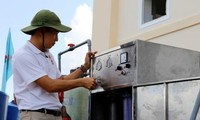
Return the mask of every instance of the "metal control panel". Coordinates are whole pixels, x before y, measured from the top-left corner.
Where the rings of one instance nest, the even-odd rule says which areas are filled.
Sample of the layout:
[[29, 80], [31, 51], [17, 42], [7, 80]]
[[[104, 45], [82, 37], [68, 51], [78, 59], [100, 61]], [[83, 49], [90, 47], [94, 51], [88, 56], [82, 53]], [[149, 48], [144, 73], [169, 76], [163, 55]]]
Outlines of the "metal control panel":
[[99, 86], [97, 89], [92, 91], [93, 92], [104, 90], [110, 90], [124, 87], [140, 85], [158, 83], [166, 81], [171, 81], [176, 79], [180, 79], [192, 77], [196, 77], [200, 75], [200, 52], [190, 50], [169, 46], [140, 40], [136, 40], [122, 45], [119, 47], [108, 51], [101, 54], [97, 55], [93, 62], [92, 71], [92, 76], [96, 78]]
[[134, 83], [134, 79], [136, 66], [136, 49], [134, 44], [130, 45], [132, 46], [116, 49], [115, 50], [105, 53], [107, 54], [102, 54], [96, 57], [95, 60], [93, 67], [93, 77], [94, 75], [97, 79], [98, 84], [105, 89], [113, 89], [121, 87], [129, 86], [133, 84]]

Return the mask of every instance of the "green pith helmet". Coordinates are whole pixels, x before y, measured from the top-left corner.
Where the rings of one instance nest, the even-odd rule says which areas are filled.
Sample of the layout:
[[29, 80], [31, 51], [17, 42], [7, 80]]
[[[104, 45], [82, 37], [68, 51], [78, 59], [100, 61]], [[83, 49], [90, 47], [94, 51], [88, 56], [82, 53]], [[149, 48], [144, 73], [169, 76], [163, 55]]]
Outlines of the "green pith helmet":
[[22, 29], [21, 30], [25, 33], [30, 35], [33, 33], [31, 32], [39, 28], [44, 27], [49, 27], [54, 29], [58, 31], [59, 32], [67, 32], [71, 30], [71, 28], [62, 24], [61, 23], [60, 19], [59, 18], [55, 13], [48, 10], [40, 10], [33, 18], [31, 22], [31, 25], [26, 27]]

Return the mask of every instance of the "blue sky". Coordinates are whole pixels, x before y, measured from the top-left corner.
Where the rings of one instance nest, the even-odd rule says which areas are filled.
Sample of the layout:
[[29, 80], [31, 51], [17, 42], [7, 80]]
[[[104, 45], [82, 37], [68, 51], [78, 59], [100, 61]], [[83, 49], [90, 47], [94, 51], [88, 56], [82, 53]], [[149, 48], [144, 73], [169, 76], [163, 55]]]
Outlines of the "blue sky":
[[[48, 9], [56, 13], [60, 18], [62, 23], [71, 27], [72, 27], [72, 31], [68, 33], [59, 33], [59, 40], [55, 46], [50, 50], [53, 54], [57, 61], [57, 54], [62, 51], [68, 49], [67, 44], [70, 43], [78, 44], [88, 39], [91, 39], [92, 29], [92, 18], [93, 0], [50, 0], [52, 1], [46, 0], [9, 0], [5, 0], [0, 3], [0, 43], [1, 41], [0, 54], [0, 87], [1, 89], [2, 76], [3, 72], [4, 60], [6, 45], [7, 35], [10, 27], [11, 31], [11, 35], [14, 48], [14, 51], [18, 50], [22, 46], [29, 40], [30, 36], [25, 34], [21, 32], [21, 29], [29, 25], [35, 13], [42, 9]], [[88, 50], [86, 45], [76, 49], [72, 52], [62, 55], [62, 73], [64, 74], [69, 73], [69, 70], [78, 66], [82, 64], [84, 59], [85, 53]], [[12, 76], [7, 83], [6, 92], [9, 96], [9, 101], [13, 99], [13, 91]]]

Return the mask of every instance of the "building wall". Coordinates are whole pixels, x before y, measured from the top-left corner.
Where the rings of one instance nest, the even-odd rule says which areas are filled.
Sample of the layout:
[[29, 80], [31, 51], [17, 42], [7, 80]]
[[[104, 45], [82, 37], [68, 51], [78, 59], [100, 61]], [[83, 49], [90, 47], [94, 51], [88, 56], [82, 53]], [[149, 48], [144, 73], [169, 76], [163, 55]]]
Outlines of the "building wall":
[[189, 0], [168, 0], [169, 8], [169, 18], [166, 20], [150, 26], [141, 28], [139, 24], [140, 16], [140, 4], [139, 0], [94, 0], [93, 19], [94, 17], [93, 24], [93, 32], [92, 36], [93, 44], [93, 49], [101, 52], [124, 43], [138, 39], [160, 43], [194, 50], [200, 51], [200, 47], [198, 47], [200, 40], [199, 41], [200, 35], [200, 0], [187, 1]]
[[197, 51], [200, 51], [200, 24], [190, 27], [177, 31], [174, 32], [166, 35], [163, 35], [159, 37], [155, 38], [151, 40], [153, 42], [169, 45], [178, 47], [183, 48], [189, 49]]
[[117, 18], [118, 12], [118, 0], [96, 0], [94, 1], [93, 10], [93, 25], [92, 42], [92, 49], [96, 50], [99, 52], [100, 52], [113, 47], [116, 46], [118, 41], [117, 40], [118, 22]]

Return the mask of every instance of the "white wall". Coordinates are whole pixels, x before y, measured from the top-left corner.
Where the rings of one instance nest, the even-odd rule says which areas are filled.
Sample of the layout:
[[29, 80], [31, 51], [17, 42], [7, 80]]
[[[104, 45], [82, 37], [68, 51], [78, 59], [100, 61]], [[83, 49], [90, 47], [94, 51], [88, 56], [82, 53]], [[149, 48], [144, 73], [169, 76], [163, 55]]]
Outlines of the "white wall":
[[139, 28], [139, 19], [140, 15], [139, 9], [140, 7], [139, 0], [94, 0], [93, 23], [93, 32], [92, 36], [93, 44], [93, 49], [94, 49], [100, 52], [106, 50], [124, 43], [138, 39], [166, 44], [200, 51], [198, 47], [200, 31], [200, 26], [199, 28], [200, 20], [200, 0], [191, 0], [193, 1], [185, 0], [169, 0], [169, 18], [166, 20], [156, 24], [143, 28]]

